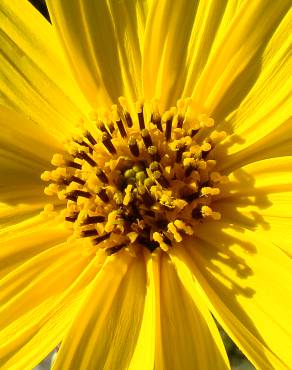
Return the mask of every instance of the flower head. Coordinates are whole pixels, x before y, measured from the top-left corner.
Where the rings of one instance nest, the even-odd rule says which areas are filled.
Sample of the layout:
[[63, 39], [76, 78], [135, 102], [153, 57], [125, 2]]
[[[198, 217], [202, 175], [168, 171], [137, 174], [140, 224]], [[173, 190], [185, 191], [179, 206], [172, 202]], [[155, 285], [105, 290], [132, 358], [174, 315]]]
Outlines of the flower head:
[[289, 0], [276, 3], [266, 0], [236, 2], [198, 1], [71, 1], [53, 0], [48, 2], [52, 24], [48, 23], [24, 0], [13, 3], [3, 0], [0, 4], [1, 35], [1, 89], [4, 95], [1, 110], [1, 160], [0, 217], [2, 221], [0, 259], [0, 369], [32, 368], [54, 348], [61, 344], [53, 369], [229, 369], [229, 363], [213, 316], [256, 367], [282, 369], [292, 367], [291, 352], [287, 347], [291, 341], [291, 220], [289, 209], [291, 201], [292, 135], [289, 106], [291, 102], [291, 68], [289, 32], [292, 15]]

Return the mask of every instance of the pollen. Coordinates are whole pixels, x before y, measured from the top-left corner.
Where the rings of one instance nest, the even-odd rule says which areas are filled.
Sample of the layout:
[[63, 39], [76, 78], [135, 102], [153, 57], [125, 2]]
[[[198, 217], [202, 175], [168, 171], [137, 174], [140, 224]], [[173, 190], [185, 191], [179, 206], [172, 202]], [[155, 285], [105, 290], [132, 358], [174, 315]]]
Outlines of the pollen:
[[[184, 238], [195, 234], [199, 223], [220, 220], [221, 214], [212, 208], [212, 203], [220, 193], [220, 186], [228, 181], [227, 177], [214, 170], [216, 162], [212, 157], [212, 152], [216, 145], [226, 137], [225, 132], [214, 131], [214, 120], [206, 114], [198, 113], [191, 108], [191, 99], [180, 99], [175, 106], [164, 112], [160, 112], [158, 100], [146, 101], [141, 99], [132, 105], [122, 96], [117, 105], [113, 105], [109, 111], [104, 110], [90, 113], [88, 120], [79, 125], [79, 133], [64, 144], [64, 152], [55, 154], [51, 162], [54, 168], [41, 173], [41, 179], [49, 184], [43, 189], [46, 195], [56, 197], [59, 213], [72, 231], [71, 239], [81, 239], [95, 247], [104, 249], [108, 255], [118, 252], [124, 248], [134, 255], [140, 248], [145, 248], [152, 252], [159, 248], [166, 252], [175, 245], [183, 245]], [[46, 217], [56, 216], [57, 210], [49, 203], [41, 214]]]

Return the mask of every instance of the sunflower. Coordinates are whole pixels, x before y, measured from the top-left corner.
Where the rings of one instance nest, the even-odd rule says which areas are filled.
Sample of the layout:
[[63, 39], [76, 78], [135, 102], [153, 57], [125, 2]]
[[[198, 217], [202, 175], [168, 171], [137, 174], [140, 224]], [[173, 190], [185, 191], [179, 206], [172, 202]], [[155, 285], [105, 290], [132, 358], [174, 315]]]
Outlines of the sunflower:
[[31, 369], [61, 342], [54, 369], [186, 369], [228, 369], [230, 365], [214, 317], [257, 369], [287, 369], [292, 367], [291, 331], [292, 327], [291, 296], [291, 278], [292, 132], [289, 106], [291, 102], [291, 33], [292, 12], [289, 0], [171, 1], [164, 0], [78, 1], [52, 0], [48, 2], [52, 25], [48, 22], [25, 0], [0, 0], [1, 50], [0, 58], [2, 102], [1, 108], [0, 269], [0, 369]]

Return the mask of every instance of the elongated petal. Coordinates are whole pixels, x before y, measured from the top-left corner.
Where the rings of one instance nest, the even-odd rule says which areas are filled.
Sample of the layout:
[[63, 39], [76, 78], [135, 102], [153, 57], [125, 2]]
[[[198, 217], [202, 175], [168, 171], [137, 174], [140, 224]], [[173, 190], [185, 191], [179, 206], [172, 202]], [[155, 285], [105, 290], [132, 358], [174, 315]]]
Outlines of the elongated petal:
[[58, 42], [51, 26], [27, 0], [21, 0], [14, 2], [3, 0], [0, 4], [0, 20], [2, 29], [0, 35], [0, 60], [1, 88], [4, 104], [29, 116], [57, 137], [63, 139], [80, 117], [88, 108], [68, 69]]
[[98, 269], [91, 270], [85, 269], [90, 260], [88, 256], [82, 252], [80, 245], [70, 247], [66, 244], [60, 244], [37, 255], [17, 268], [1, 280], [0, 309], [1, 314], [0, 325], [1, 353], [0, 358], [1, 368], [33, 368], [61, 341], [77, 310], [81, 299], [86, 293], [86, 287]]
[[0, 230], [0, 277], [4, 276], [43, 251], [63, 242], [68, 237], [69, 233], [64, 227], [58, 225], [55, 220], [45, 220], [39, 216], [34, 216], [23, 221], [11, 223], [11, 225], [5, 225]]
[[[227, 98], [232, 92], [232, 88], [234, 85], [238, 96], [232, 97], [240, 101], [259, 75], [262, 61], [260, 55], [291, 5], [289, 0], [280, 3], [271, 2], [267, 0], [258, 0], [254, 1], [244, 1], [232, 21], [225, 30], [225, 35], [216, 46], [216, 50], [212, 53], [195, 87], [193, 94], [194, 99], [200, 101], [207, 111], [212, 112], [220, 103], [220, 109], [222, 109], [222, 99], [225, 94]], [[233, 102], [229, 101], [229, 107]]]
[[186, 262], [203, 289], [210, 308], [219, 322], [239, 347], [255, 365], [258, 368], [286, 369], [291, 367], [291, 312], [291, 259], [278, 248], [270, 243], [268, 239], [254, 232], [227, 224], [214, 223], [210, 229], [210, 224], [202, 224], [196, 233], [198, 239], [190, 240], [186, 245], [187, 253], [183, 254], [183, 249], [177, 249], [181, 259]]
[[143, 83], [145, 95], [149, 98], [155, 96], [160, 99], [165, 108], [175, 104], [177, 99], [182, 96], [186, 97], [192, 95], [195, 84], [201, 73], [215, 42], [225, 30], [239, 7], [240, 1], [236, 0], [226, 1], [174, 1], [161, 1], [153, 1], [150, 8], [145, 35], [145, 45], [143, 55]]
[[39, 175], [48, 168], [52, 154], [60, 148], [58, 142], [53, 139], [51, 135], [41, 128], [33, 121], [28, 119], [24, 115], [12, 111], [0, 105], [0, 127], [1, 131], [0, 146], [0, 162], [1, 168], [0, 191], [0, 201], [14, 207], [18, 204], [25, 204], [42, 206], [46, 200], [43, 192], [44, 184]]
[[141, 95], [141, 51], [143, 40], [143, 36], [146, 19], [146, 8], [147, 2], [143, 0], [127, 1], [104, 1], [86, 0], [81, 2], [77, 0], [71, 1], [54, 0], [48, 2], [50, 13], [53, 23], [59, 34], [71, 66], [79, 83], [90, 102], [94, 105], [110, 103], [122, 95], [135, 98]]
[[121, 253], [113, 255], [97, 276], [91, 291], [83, 305], [61, 347], [55, 364], [54, 369], [74, 368], [83, 370], [88, 369], [124, 369], [128, 367], [137, 341], [141, 324], [144, 306], [146, 283], [146, 277], [144, 260], [139, 258], [131, 264], [132, 257]]
[[147, 282], [145, 296], [144, 310], [139, 335], [135, 349], [129, 366], [129, 370], [134, 370], [138, 369], [143, 370], [154, 369], [155, 354], [156, 348], [155, 350], [156, 341], [159, 335], [159, 331], [156, 326], [158, 313], [157, 309], [159, 298], [157, 282], [157, 276], [158, 264], [157, 259], [148, 253], [145, 253], [145, 259], [147, 278]]
[[257, 235], [262, 235], [269, 240], [292, 256], [292, 235], [291, 231], [292, 219], [291, 209], [292, 203], [292, 156], [266, 160], [253, 163], [233, 172], [230, 176], [230, 185], [225, 185], [219, 201], [216, 204], [217, 209], [221, 212], [223, 219], [243, 227], [256, 231]]
[[[160, 305], [161, 347], [162, 353], [158, 358], [156, 365], [158, 369], [196, 369], [200, 368], [205, 369], [229, 369], [227, 356], [217, 328], [205, 304], [202, 300], [193, 280], [187, 269], [183, 269], [179, 260], [176, 260], [175, 269], [168, 257], [165, 255], [161, 257], [160, 272]], [[181, 282], [178, 278], [177, 273], [181, 277]]]
[[[292, 48], [291, 39], [287, 35], [290, 31], [292, 23], [292, 8], [285, 16], [271, 39], [268, 43], [262, 55], [262, 64], [260, 73], [249, 93], [239, 106], [234, 114], [218, 125], [218, 129], [222, 129], [234, 135], [227, 139], [223, 146], [229, 142], [228, 149], [228, 156], [220, 165], [221, 169], [228, 170], [242, 166], [252, 161], [277, 156], [288, 155], [292, 154], [291, 110], [290, 107], [292, 103], [291, 86], [292, 81], [290, 75], [292, 65], [291, 52]], [[224, 154], [220, 147], [215, 151], [220, 160]], [[223, 111], [214, 114], [224, 118], [224, 105], [220, 104]], [[233, 96], [231, 91], [229, 95], [230, 99], [229, 106], [232, 105]]]

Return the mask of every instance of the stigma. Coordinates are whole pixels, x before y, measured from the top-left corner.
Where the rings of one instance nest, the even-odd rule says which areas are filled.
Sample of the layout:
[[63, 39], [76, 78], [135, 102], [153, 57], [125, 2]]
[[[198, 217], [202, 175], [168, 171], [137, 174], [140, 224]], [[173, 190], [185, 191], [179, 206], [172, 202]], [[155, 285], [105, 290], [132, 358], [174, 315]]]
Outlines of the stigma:
[[[220, 184], [227, 182], [227, 178], [216, 171], [216, 161], [212, 157], [212, 151], [219, 142], [225, 138], [225, 132], [214, 130], [214, 120], [206, 114], [200, 114], [192, 108], [191, 99], [180, 99], [175, 106], [164, 112], [160, 111], [158, 101], [144, 102], [142, 99], [131, 105], [121, 96], [117, 105], [113, 105], [109, 111], [93, 112], [89, 120], [79, 125], [79, 134], [71, 138], [64, 146], [64, 153], [54, 154], [51, 163], [56, 168], [42, 173], [41, 179], [50, 183], [44, 188], [45, 195], [59, 197], [58, 204], [62, 205], [59, 212], [63, 221], [67, 223], [72, 231], [71, 239], [82, 239], [88, 241], [95, 247], [104, 249], [108, 255], [116, 253], [125, 248], [135, 255], [139, 249], [144, 248], [152, 252], [159, 248], [166, 252], [175, 245], [183, 244], [184, 237], [195, 235], [198, 222], [219, 220], [221, 215], [212, 208], [212, 203], [220, 193]], [[45, 214], [53, 212], [53, 205], [47, 205], [44, 210]]]

